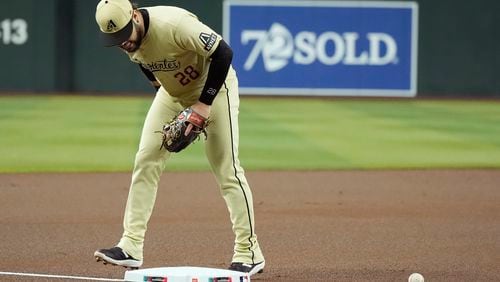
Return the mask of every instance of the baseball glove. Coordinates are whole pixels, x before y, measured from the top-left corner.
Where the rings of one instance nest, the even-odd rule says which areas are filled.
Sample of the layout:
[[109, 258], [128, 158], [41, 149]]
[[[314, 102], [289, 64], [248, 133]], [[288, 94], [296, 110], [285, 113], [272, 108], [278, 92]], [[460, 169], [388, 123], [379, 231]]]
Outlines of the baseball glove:
[[[168, 124], [164, 125], [162, 131], [158, 131], [163, 134], [163, 141], [160, 150], [164, 148], [170, 152], [179, 152], [198, 139], [200, 134], [203, 133], [206, 139], [206, 133], [205, 129], [208, 124], [207, 119], [191, 109], [192, 108], [187, 108], [182, 111], [171, 121]], [[189, 126], [191, 124], [191, 131], [187, 135], [185, 134]]]

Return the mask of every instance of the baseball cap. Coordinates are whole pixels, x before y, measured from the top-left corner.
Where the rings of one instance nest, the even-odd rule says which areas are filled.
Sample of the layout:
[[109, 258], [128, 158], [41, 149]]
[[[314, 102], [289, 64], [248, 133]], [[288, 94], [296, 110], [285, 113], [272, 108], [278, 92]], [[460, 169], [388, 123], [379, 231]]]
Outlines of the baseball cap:
[[128, 0], [101, 0], [96, 7], [96, 21], [100, 29], [100, 36], [104, 46], [114, 46], [119, 45], [128, 39], [132, 33], [133, 27], [132, 20], [133, 8], [132, 3]]

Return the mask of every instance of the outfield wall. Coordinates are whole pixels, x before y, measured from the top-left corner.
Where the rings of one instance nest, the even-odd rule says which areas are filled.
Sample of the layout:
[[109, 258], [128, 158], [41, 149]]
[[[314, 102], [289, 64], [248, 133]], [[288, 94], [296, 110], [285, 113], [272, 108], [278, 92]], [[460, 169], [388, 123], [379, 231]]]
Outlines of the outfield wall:
[[[115, 48], [102, 48], [97, 40], [97, 28], [94, 18], [96, 1], [82, 0], [13, 0], [0, 2], [0, 56], [3, 66], [0, 70], [0, 92], [25, 91], [45, 92], [49, 91], [102, 92], [132, 93], [139, 92], [151, 92], [150, 86], [135, 66], [129, 62], [125, 55]], [[496, 14], [500, 9], [500, 1], [494, 0], [467, 1], [463, 0], [421, 0], [417, 2], [419, 11], [417, 96], [447, 96], [500, 97], [500, 21], [496, 20]], [[181, 6], [193, 11], [206, 23], [222, 34], [222, 0], [199, 1], [193, 0], [177, 1], [137, 1], [142, 6], [167, 4]]]

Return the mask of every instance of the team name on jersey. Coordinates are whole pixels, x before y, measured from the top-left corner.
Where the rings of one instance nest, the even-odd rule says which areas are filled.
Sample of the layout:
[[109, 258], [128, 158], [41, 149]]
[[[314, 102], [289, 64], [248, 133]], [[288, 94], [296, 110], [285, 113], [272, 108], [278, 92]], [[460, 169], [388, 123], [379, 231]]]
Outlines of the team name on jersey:
[[156, 72], [160, 71], [165, 72], [178, 70], [180, 67], [180, 62], [175, 59], [163, 59], [165, 60], [160, 60], [149, 63], [143, 64], [143, 68], [144, 67], [148, 69], [152, 72]]

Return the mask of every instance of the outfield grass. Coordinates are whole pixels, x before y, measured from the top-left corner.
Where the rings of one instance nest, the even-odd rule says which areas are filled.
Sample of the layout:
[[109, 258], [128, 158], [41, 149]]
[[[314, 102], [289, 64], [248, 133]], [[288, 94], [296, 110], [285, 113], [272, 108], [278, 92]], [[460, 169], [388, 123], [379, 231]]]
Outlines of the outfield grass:
[[[269, 98], [253, 98], [243, 97], [241, 102], [240, 115], [240, 159], [247, 170], [377, 169], [408, 168], [500, 168], [500, 101], [405, 100]], [[143, 119], [153, 97], [27, 96], [0, 96], [0, 172], [114, 171], [131, 171]], [[180, 154], [173, 156], [166, 170], [209, 170], [204, 156], [202, 142], [198, 142]]]

